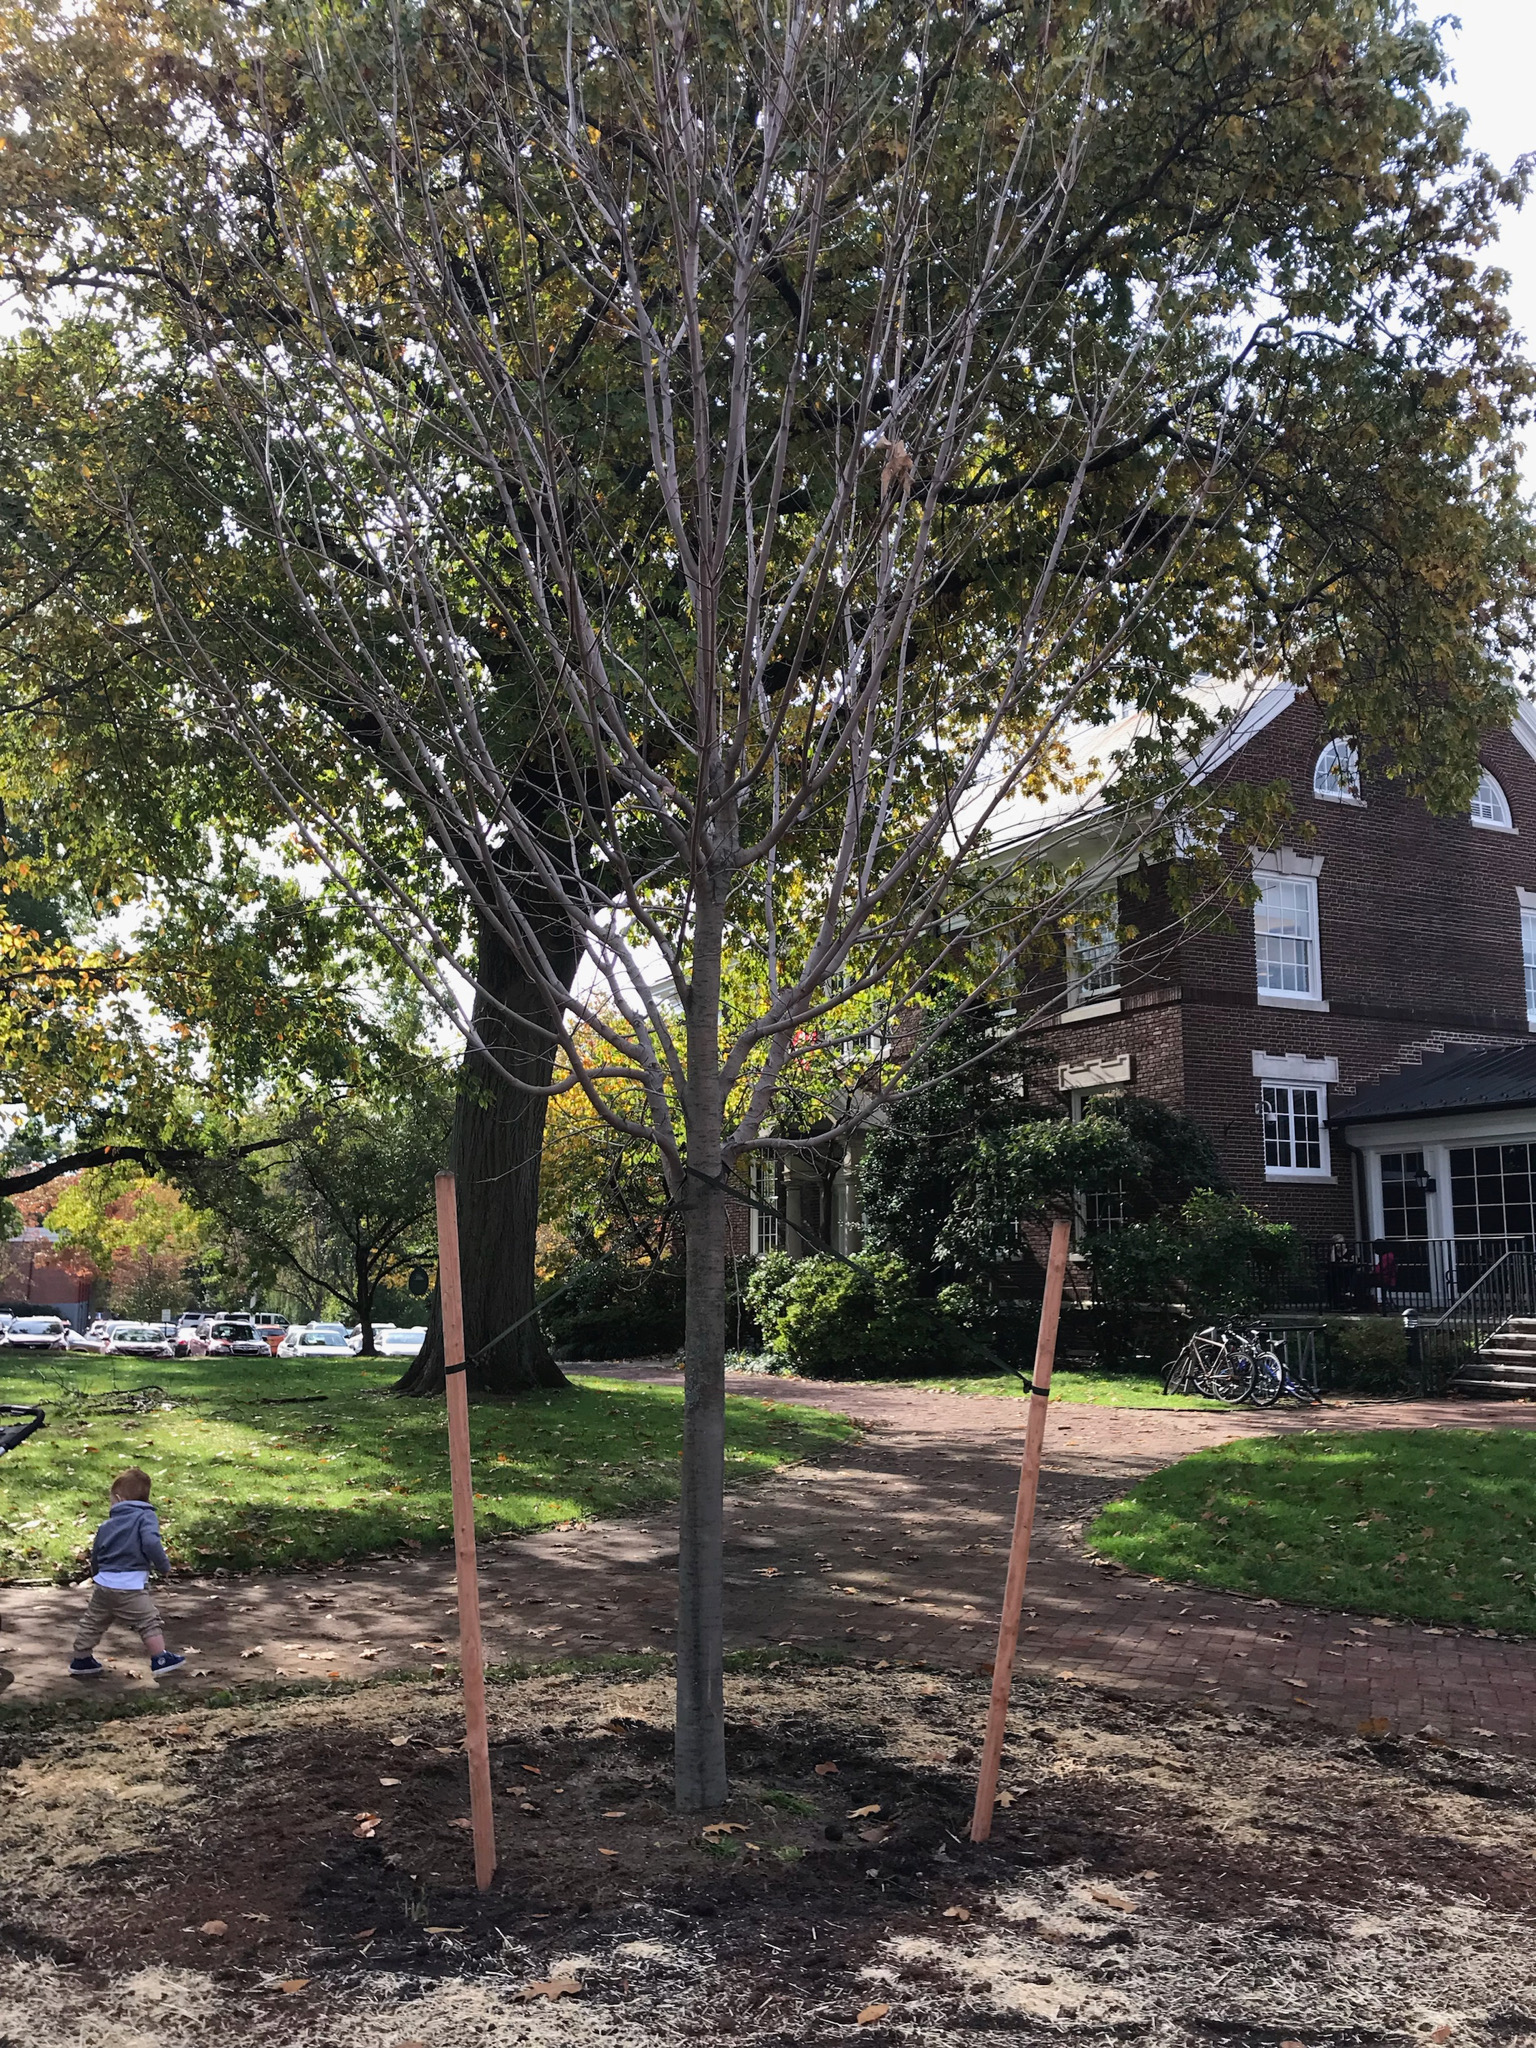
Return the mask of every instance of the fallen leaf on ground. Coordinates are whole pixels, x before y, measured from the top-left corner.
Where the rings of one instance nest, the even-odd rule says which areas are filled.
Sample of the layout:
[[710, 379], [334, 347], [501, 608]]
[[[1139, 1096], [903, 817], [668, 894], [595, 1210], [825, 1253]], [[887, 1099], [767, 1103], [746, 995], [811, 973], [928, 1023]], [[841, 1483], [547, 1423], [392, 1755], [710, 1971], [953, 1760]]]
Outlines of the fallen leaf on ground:
[[241, 1917], [255, 1922], [268, 1923], [270, 1918], [268, 1914], [256, 1911], [242, 1912]]
[[814, 1774], [822, 1777], [837, 1773], [839, 1768], [838, 1763], [829, 1761], [816, 1764], [814, 1768]]
[[1011, 1791], [1001, 1790], [996, 1795], [996, 1805], [1007, 1809], [1015, 1803], [1015, 1796]]
[[309, 1979], [300, 1977], [284, 1980], [280, 1987], [283, 1993], [292, 1995], [301, 1992], [307, 1987]]
[[205, 1935], [216, 1938], [224, 1936], [228, 1931], [226, 1921], [215, 1919], [211, 1919], [201, 1924], [199, 1931]]
[[956, 1904], [944, 1909], [943, 1917], [963, 1922], [968, 1921], [971, 1916], [970, 1910]]
[[886, 2017], [890, 2011], [889, 2003], [881, 2003], [868, 2006], [860, 2010], [856, 2016], [856, 2024], [862, 2025], [874, 2023]]
[[517, 1995], [520, 1999], [529, 2000], [541, 1997], [553, 2001], [563, 1996], [577, 1994], [581, 1989], [580, 1981], [566, 1977], [547, 1980], [537, 1980], [520, 1988]]
[[428, 1925], [424, 1930], [429, 1933], [441, 1935], [458, 1933], [463, 1931], [462, 1926]]
[[598, 1853], [607, 1857], [616, 1857], [618, 1852], [610, 1848], [600, 1847]]
[[883, 1841], [892, 1831], [890, 1827], [864, 1827], [857, 1832], [860, 1840], [866, 1843], [877, 1843]]
[[704, 1838], [708, 1840], [717, 1840], [730, 1834], [744, 1834], [746, 1829], [744, 1824], [728, 1823], [713, 1823], [705, 1826], [701, 1831]]
[[847, 1818], [863, 1818], [880, 1813], [881, 1809], [880, 1804], [868, 1804], [849, 1811]]
[[398, 1735], [390, 1738], [391, 1746], [398, 1747], [406, 1746], [411, 1738], [406, 1735]]
[[377, 1932], [376, 1927], [370, 1927], [354, 1934], [352, 1938], [356, 1941], [361, 1942], [371, 1939]]
[[606, 1818], [621, 1818], [626, 1817], [627, 1810], [620, 1809], [618, 1810], [608, 1810], [603, 1813], [601, 1817]]
[[1110, 1886], [1091, 1886], [1089, 1895], [1096, 1901], [1124, 1912], [1136, 1911], [1139, 1903]]
[[450, 1821], [450, 1825], [462, 1830], [472, 1830], [473, 1822], [471, 1818], [463, 1817], [456, 1817]]
[[541, 1768], [524, 1763], [521, 1767], [524, 1772], [533, 1775], [542, 1775]]
[[264, 1655], [263, 1647], [258, 1645], [243, 1650], [239, 1653], [242, 1659], [247, 1659], [253, 1657]]
[[1373, 1738], [1383, 1737], [1390, 1732], [1390, 1722], [1386, 1717], [1376, 1716], [1363, 1719], [1357, 1724], [1357, 1731], [1362, 1737]]
[[384, 1787], [396, 1787], [402, 1782], [398, 1777], [388, 1776], [381, 1776], [379, 1780], [380, 1785]]

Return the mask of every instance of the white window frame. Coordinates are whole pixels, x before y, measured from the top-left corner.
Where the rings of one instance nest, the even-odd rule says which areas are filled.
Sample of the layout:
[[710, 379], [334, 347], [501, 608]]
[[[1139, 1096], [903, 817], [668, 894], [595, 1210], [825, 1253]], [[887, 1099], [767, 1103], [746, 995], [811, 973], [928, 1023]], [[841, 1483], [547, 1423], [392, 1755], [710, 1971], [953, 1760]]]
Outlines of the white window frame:
[[[1327, 1007], [1322, 999], [1317, 875], [1265, 868], [1256, 869], [1254, 878], [1260, 893], [1254, 904], [1255, 975], [1257, 1000], [1260, 1006], [1321, 1009]], [[1291, 942], [1306, 945], [1306, 987], [1286, 990], [1265, 986], [1260, 950], [1265, 938], [1287, 940], [1288, 934], [1265, 931], [1264, 918], [1274, 913], [1266, 908], [1266, 894], [1277, 897], [1283, 893], [1288, 899], [1292, 917], [1298, 913], [1309, 928], [1304, 938], [1291, 938]]]
[[1313, 771], [1312, 794], [1319, 800], [1363, 808], [1358, 750], [1353, 740], [1339, 736], [1329, 741], [1317, 758]]
[[[1333, 1179], [1327, 1117], [1327, 1083], [1312, 1080], [1266, 1079], [1261, 1081], [1259, 1108], [1261, 1119], [1265, 1178], [1269, 1181], [1321, 1181]], [[1309, 1126], [1316, 1123], [1316, 1162], [1296, 1165], [1298, 1108]], [[1284, 1156], [1271, 1161], [1271, 1149]]]
[[1516, 893], [1520, 908], [1522, 958], [1528, 1030], [1536, 1033], [1536, 892], [1517, 887]]
[[[1515, 834], [1516, 830], [1506, 794], [1496, 778], [1484, 767], [1469, 813], [1470, 824], [1477, 829]], [[1492, 815], [1480, 816], [1477, 809], [1481, 803]]]
[[756, 1203], [764, 1203], [773, 1213], [767, 1216], [761, 1207], [753, 1206], [750, 1210], [750, 1251], [759, 1256], [770, 1250], [786, 1250], [787, 1228], [786, 1219], [778, 1204], [778, 1168], [775, 1159], [755, 1158], [750, 1162], [750, 1191]]
[[1084, 938], [1080, 924], [1068, 927], [1065, 933], [1067, 972], [1066, 1004], [1068, 1011], [1102, 1003], [1119, 994], [1121, 986], [1121, 943], [1117, 886], [1111, 885], [1083, 902], [1078, 911], [1079, 918], [1092, 921], [1097, 928], [1097, 936]]

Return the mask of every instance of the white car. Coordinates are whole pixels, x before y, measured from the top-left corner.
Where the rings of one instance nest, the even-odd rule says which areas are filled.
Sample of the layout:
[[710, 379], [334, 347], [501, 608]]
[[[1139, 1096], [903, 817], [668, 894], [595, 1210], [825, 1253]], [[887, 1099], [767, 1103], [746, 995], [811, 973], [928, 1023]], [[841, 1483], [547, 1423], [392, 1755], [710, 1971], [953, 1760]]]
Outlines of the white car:
[[[363, 1347], [363, 1328], [360, 1324], [352, 1326], [347, 1339], [349, 1349], [356, 1355], [361, 1354]], [[385, 1322], [375, 1322], [373, 1328], [376, 1345], [380, 1342], [386, 1333], [393, 1331], [398, 1326]]]
[[278, 1347], [277, 1356], [283, 1358], [306, 1357], [351, 1357], [345, 1329], [335, 1325], [311, 1325], [289, 1330]]
[[414, 1358], [420, 1350], [426, 1335], [425, 1327], [405, 1327], [391, 1326], [380, 1331], [376, 1339], [377, 1355], [387, 1358]]
[[174, 1357], [174, 1346], [162, 1326], [122, 1321], [111, 1324], [103, 1347], [108, 1355], [121, 1355], [161, 1359]]

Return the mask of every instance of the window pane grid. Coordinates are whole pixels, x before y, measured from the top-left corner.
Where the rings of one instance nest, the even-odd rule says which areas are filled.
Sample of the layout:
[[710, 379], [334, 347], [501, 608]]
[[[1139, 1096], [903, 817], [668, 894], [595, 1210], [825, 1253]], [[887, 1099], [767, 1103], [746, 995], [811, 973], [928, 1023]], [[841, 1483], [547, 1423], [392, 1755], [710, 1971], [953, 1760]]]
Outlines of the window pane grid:
[[1323, 1172], [1322, 1134], [1324, 1115], [1320, 1089], [1267, 1082], [1262, 1088], [1265, 1158], [1265, 1168], [1278, 1171]]
[[1526, 1005], [1529, 1022], [1536, 1028], [1536, 909], [1521, 908], [1521, 931]]
[[1259, 877], [1260, 896], [1254, 905], [1257, 981], [1259, 992], [1307, 996], [1314, 993], [1315, 918], [1312, 887], [1308, 881], [1278, 877]]

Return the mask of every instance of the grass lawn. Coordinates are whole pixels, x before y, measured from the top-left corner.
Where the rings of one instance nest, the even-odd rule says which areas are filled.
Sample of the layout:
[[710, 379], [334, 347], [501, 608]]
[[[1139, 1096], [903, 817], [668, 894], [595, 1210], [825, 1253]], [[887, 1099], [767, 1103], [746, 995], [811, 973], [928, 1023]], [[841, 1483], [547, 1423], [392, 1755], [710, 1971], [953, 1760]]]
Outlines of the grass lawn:
[[[0, 1577], [42, 1578], [76, 1570], [107, 1507], [111, 1478], [128, 1463], [148, 1469], [174, 1563], [190, 1569], [270, 1569], [353, 1558], [408, 1543], [431, 1547], [450, 1541], [451, 1519], [444, 1403], [383, 1397], [401, 1366], [376, 1360], [189, 1360], [150, 1363], [77, 1354], [55, 1360], [3, 1359], [0, 1402], [39, 1402], [48, 1409], [48, 1427], [0, 1461]], [[683, 1389], [581, 1380], [570, 1392], [471, 1405], [478, 1528], [487, 1537], [651, 1507], [676, 1498]], [[844, 1418], [768, 1400], [728, 1401], [728, 1479], [739, 1482], [829, 1448], [857, 1432]], [[111, 1412], [113, 1392], [155, 1383], [168, 1403], [143, 1413]], [[277, 1406], [273, 1398], [312, 1394], [325, 1399]]]
[[1099, 1514], [1087, 1537], [1093, 1550], [1140, 1573], [1279, 1599], [1437, 1622], [1536, 1634], [1536, 1440], [1524, 1430], [1436, 1431], [1307, 1432], [1241, 1442], [1194, 1454], [1150, 1478]]
[[[1195, 1409], [1224, 1410], [1225, 1404], [1194, 1396], [1165, 1394], [1160, 1376], [1132, 1373], [1103, 1373], [1088, 1369], [1057, 1367], [1052, 1374], [1051, 1400], [1140, 1409]], [[958, 1394], [1023, 1397], [1030, 1392], [1027, 1383], [1014, 1373], [960, 1377], [928, 1377], [899, 1384]]]

